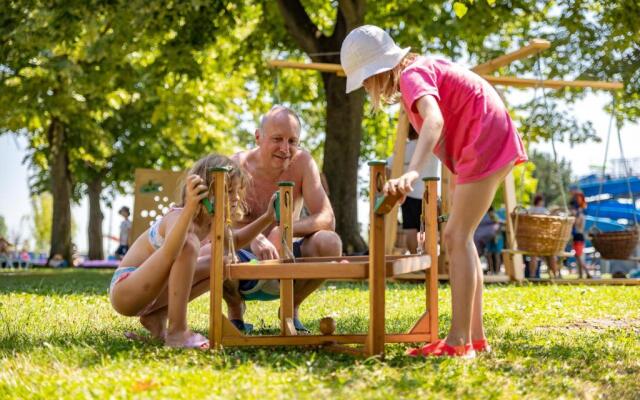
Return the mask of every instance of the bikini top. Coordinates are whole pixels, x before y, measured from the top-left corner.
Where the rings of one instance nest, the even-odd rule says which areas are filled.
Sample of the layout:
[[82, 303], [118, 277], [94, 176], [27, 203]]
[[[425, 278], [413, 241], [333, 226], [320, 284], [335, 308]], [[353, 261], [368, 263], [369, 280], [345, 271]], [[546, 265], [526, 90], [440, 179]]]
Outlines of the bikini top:
[[[160, 248], [163, 244], [165, 239], [161, 235], [159, 231], [160, 224], [162, 220], [162, 217], [153, 223], [148, 232], [148, 238], [149, 242], [156, 250]], [[165, 215], [175, 210], [181, 210], [183, 207], [172, 207]]]

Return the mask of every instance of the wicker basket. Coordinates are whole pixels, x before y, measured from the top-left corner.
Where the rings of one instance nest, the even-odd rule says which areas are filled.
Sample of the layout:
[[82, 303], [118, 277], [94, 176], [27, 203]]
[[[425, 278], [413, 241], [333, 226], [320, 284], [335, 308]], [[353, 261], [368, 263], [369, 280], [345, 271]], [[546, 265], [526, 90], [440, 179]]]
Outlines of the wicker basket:
[[517, 244], [519, 250], [532, 253], [538, 255], [553, 255], [564, 251], [566, 245], [570, 238], [573, 224], [575, 219], [574, 217], [546, 215], [533, 215], [522, 211], [514, 210], [511, 215], [513, 221]]
[[636, 227], [622, 231], [602, 232], [594, 232], [590, 233], [591, 241], [595, 248], [600, 254], [602, 258], [611, 259], [625, 260], [630, 257], [638, 242], [639, 233]]

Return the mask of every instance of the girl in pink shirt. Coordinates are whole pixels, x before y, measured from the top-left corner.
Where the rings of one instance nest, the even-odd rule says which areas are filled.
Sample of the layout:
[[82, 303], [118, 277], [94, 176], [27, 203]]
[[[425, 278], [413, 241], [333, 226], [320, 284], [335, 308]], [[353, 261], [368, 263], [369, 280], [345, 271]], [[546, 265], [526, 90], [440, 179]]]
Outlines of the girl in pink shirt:
[[341, 50], [341, 62], [347, 77], [347, 94], [363, 86], [372, 98], [373, 108], [378, 111], [382, 103], [392, 104], [401, 100], [412, 126], [421, 134], [407, 172], [398, 178], [389, 180], [384, 187], [385, 193], [408, 194], [430, 156], [436, 155], [457, 177], [457, 184], [453, 191], [450, 218], [442, 237], [451, 259], [450, 277], [452, 296], [452, 324], [446, 339], [410, 351], [409, 355], [425, 355], [474, 357], [476, 351], [486, 351], [490, 349], [484, 333], [482, 318], [482, 270], [477, 251], [473, 243], [473, 234], [490, 205], [500, 183], [513, 166], [527, 160], [524, 147], [502, 101], [491, 85], [473, 72], [450, 62], [417, 55], [397, 46], [389, 35], [378, 27], [367, 25], [353, 30], [344, 40]]

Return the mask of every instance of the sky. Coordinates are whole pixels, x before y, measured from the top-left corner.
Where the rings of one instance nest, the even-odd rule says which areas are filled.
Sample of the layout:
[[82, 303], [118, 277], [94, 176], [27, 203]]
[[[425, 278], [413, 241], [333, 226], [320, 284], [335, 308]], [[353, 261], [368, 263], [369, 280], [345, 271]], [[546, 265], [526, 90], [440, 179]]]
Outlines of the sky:
[[[25, 139], [12, 134], [5, 134], [0, 137], [0, 215], [4, 216], [8, 227], [9, 239], [13, 239], [18, 231], [23, 239], [30, 236], [30, 217], [32, 212], [28, 187], [28, 173], [27, 166], [22, 164], [26, 151], [27, 144]], [[602, 165], [604, 157], [604, 146], [609, 119], [602, 107], [611, 99], [606, 93], [590, 93], [573, 107], [573, 111], [578, 119], [582, 121], [590, 120], [599, 136], [604, 140], [600, 143], [589, 143], [572, 146], [558, 142], [557, 149], [559, 156], [568, 159], [571, 163], [574, 175], [581, 176], [591, 173], [593, 165]], [[123, 205], [133, 207], [133, 195], [117, 197], [110, 208], [103, 204], [104, 223], [102, 232], [106, 235], [118, 235], [121, 218], [116, 211]], [[79, 205], [74, 205], [72, 209], [73, 218], [78, 228], [73, 241], [83, 255], [87, 250], [88, 201], [84, 198]], [[626, 159], [640, 158], [640, 126], [628, 124], [623, 127], [621, 135]], [[366, 201], [358, 200], [358, 217], [362, 227], [368, 226], [368, 205]], [[532, 95], [532, 91], [512, 91], [506, 96], [509, 101]], [[609, 152], [609, 159], [621, 158], [617, 141], [612, 141]], [[117, 246], [115, 241], [105, 239], [104, 244], [105, 254], [112, 254]], [[551, 154], [551, 144], [541, 143], [532, 147]], [[360, 172], [367, 182], [368, 168], [360, 168]]]

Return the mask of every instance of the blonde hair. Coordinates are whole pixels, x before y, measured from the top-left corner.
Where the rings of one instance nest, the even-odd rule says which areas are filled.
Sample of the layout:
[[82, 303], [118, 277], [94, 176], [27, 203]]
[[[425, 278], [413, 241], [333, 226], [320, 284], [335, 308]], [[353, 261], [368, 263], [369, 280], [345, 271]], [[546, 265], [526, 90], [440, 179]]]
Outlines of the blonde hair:
[[383, 104], [394, 104], [398, 102], [401, 96], [399, 85], [401, 75], [405, 68], [411, 64], [419, 55], [415, 53], [408, 53], [395, 67], [390, 70], [377, 74], [367, 78], [371, 100], [373, 111], [376, 112], [380, 110]]
[[[233, 219], [239, 219], [246, 214], [247, 207], [244, 198], [245, 190], [249, 182], [250, 178], [240, 167], [236, 162], [223, 155], [215, 154], [210, 154], [195, 162], [186, 174], [181, 184], [181, 206], [184, 206], [186, 195], [186, 177], [190, 175], [198, 175], [203, 179], [204, 183], [209, 189], [209, 195], [213, 194], [213, 174], [208, 172], [210, 168], [230, 167], [230, 171], [227, 174], [227, 185], [231, 185], [236, 180], [239, 185], [239, 202], [235, 215], [231, 215]], [[201, 224], [207, 221], [210, 217], [205, 207], [201, 204], [193, 219], [196, 224]]]

